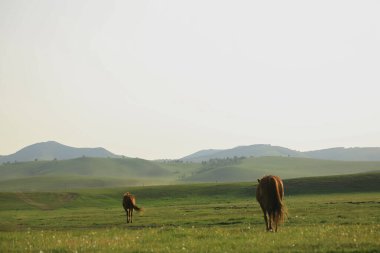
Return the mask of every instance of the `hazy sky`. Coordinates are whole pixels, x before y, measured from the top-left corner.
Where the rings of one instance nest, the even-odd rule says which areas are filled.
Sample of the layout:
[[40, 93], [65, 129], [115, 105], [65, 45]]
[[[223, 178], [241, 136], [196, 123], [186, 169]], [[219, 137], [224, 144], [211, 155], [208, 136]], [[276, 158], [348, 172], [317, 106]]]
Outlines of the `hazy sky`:
[[224, 148], [262, 143], [283, 146], [302, 151], [341, 146], [380, 146], [380, 1], [223, 1], [219, 0], [183, 1], [122, 1], [0, 0], [0, 155], [8, 155], [29, 144], [51, 140], [75, 147], [103, 147], [117, 154], [148, 159], [165, 158], [179, 158], [201, 149]]

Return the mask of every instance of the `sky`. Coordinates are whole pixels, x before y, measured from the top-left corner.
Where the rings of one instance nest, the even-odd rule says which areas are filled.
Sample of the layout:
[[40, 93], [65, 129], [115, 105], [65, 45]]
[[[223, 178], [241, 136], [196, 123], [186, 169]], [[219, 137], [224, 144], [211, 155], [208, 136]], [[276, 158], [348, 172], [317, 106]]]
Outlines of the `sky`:
[[305, 151], [336, 147], [380, 147], [380, 1], [302, 1], [232, 1], [214, 0], [173, 1], [25, 0], [0, 0], [0, 155], [11, 154], [30, 144], [52, 140], [74, 147], [103, 147], [116, 154], [147, 159], [176, 159], [203, 149], [225, 149], [242, 145], [267, 144], [282, 146], [301, 151]]

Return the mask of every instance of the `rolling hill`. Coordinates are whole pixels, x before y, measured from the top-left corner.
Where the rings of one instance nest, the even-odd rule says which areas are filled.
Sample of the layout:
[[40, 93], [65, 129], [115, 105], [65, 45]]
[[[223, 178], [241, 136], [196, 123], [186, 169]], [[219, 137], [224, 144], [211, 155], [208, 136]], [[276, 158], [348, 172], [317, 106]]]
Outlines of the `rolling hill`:
[[65, 160], [77, 158], [82, 157], [111, 157], [113, 158], [120, 157], [103, 148], [76, 148], [67, 146], [54, 141], [48, 141], [34, 144], [21, 149], [15, 153], [5, 156], [0, 156], [0, 163], [15, 162], [21, 162], [39, 160]]
[[[39, 191], [79, 188], [93, 188], [182, 183], [203, 182], [233, 182], [256, 181], [256, 179], [268, 174], [275, 174], [285, 179], [305, 177], [314, 177], [380, 171], [380, 161], [350, 161], [355, 159], [370, 160], [377, 160], [378, 148], [353, 148], [349, 149], [339, 148], [307, 152], [300, 152], [278, 146], [262, 145], [241, 146], [228, 150], [204, 150], [186, 157], [181, 160], [165, 161], [152, 161], [135, 158], [121, 158], [102, 148], [88, 149], [70, 147], [54, 142], [45, 142], [29, 146], [9, 156], [4, 156], [0, 158], [12, 159], [12, 162], [0, 163], [0, 191]], [[33, 160], [28, 162], [20, 162], [29, 159]], [[330, 160], [320, 160], [326, 157]], [[337, 161], [338, 158], [346, 161]], [[314, 156], [319, 159], [310, 158]]]
[[265, 175], [270, 174], [275, 174], [285, 179], [334, 175], [344, 175], [353, 173], [372, 172], [380, 171], [380, 162], [358, 162], [322, 160], [306, 158], [282, 157], [256, 157], [241, 159], [222, 159], [199, 163], [190, 163], [178, 161], [162, 162], [156, 162], [135, 158], [95, 158], [83, 157], [71, 160], [53, 161], [38, 161], [19, 163], [13, 163], [0, 165], [0, 191], [39, 191], [81, 188], [98, 188], [143, 185], [171, 184], [201, 182], [234, 182], [255, 181]]
[[322, 160], [307, 158], [283, 157], [254, 157], [243, 159], [226, 159], [212, 160], [209, 162], [203, 162], [201, 169], [182, 179], [185, 181], [194, 182], [226, 182], [249, 181], [253, 181], [265, 175], [271, 174], [278, 175], [284, 179], [304, 177], [336, 175], [341, 175], [354, 173], [380, 171], [380, 162], [362, 162]]
[[349, 161], [380, 161], [380, 147], [352, 148], [334, 148], [311, 151], [304, 152], [293, 150], [283, 147], [266, 144], [255, 144], [257, 145], [239, 146], [234, 148], [222, 150], [214, 149], [202, 150], [181, 158], [180, 160], [190, 162], [197, 162], [208, 161], [211, 159], [220, 159], [238, 157], [255, 157], [272, 156], [293, 157], [310, 158], [326, 160]]
[[11, 190], [50, 190], [80, 188], [107, 187], [138, 185], [148, 184], [152, 185], [160, 183], [164, 184], [174, 180], [175, 174], [169, 170], [160, 166], [153, 162], [136, 158], [98, 158], [83, 157], [69, 160], [39, 161], [4, 164], [0, 166], [0, 191]]
[[50, 176], [57, 177], [61, 176], [98, 177], [125, 178], [133, 178], [146, 177], [150, 178], [157, 177], [166, 177], [171, 175], [171, 172], [150, 161], [136, 158], [97, 158], [83, 157], [69, 160], [55, 161], [39, 161], [20, 163], [5, 164], [0, 167], [1, 180], [31, 177], [46, 177]]

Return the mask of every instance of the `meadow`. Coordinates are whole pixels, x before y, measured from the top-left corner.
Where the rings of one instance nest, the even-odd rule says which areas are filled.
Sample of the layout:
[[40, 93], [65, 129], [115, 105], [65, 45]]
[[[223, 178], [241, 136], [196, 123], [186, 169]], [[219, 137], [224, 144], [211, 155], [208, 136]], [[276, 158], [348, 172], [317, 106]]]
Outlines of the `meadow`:
[[[0, 252], [7, 252], [380, 252], [380, 195], [378, 175], [363, 174], [354, 176], [315, 178], [309, 178], [285, 181], [286, 196], [285, 201], [290, 214], [277, 233], [266, 232], [260, 208], [254, 197], [255, 191], [255, 183], [225, 183], [178, 185], [104, 189], [78, 190], [74, 192], [26, 192], [0, 193]], [[122, 193], [128, 190], [137, 195], [137, 205], [144, 208], [143, 212], [134, 214], [134, 223], [126, 225], [126, 217], [121, 205]], [[343, 188], [335, 187], [337, 181], [342, 184], [345, 180], [352, 183]], [[308, 191], [301, 191], [305, 184], [314, 186]], [[367, 183], [358, 188], [358, 182], [364, 178]], [[323, 186], [325, 191], [316, 191]]]

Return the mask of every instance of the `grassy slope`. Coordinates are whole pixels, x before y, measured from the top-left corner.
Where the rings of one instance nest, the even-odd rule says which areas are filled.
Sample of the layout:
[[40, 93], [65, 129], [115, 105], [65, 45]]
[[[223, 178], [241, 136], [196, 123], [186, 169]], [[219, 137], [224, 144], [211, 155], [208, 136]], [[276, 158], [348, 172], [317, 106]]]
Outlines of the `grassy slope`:
[[41, 161], [21, 163], [12, 164], [8, 164], [0, 166], [0, 172], [2, 176], [2, 180], [34, 176], [67, 176], [71, 175], [76, 176], [89, 176], [124, 177], [165, 177], [172, 174], [171, 173], [152, 162], [146, 160], [134, 158], [113, 159], [109, 158], [80, 158], [76, 159], [59, 161]]
[[356, 173], [380, 170], [380, 162], [355, 162], [333, 161], [300, 158], [282, 157], [260, 157], [240, 160], [235, 163], [213, 167], [196, 163], [170, 162], [155, 162], [139, 159], [126, 158], [122, 159], [100, 158], [83, 158], [61, 161], [40, 161], [24, 163], [9, 164], [0, 166], [0, 191], [47, 191], [80, 188], [96, 188], [143, 185], [171, 184], [185, 182], [232, 182], [253, 181], [267, 174], [276, 174], [285, 179], [290, 178], [331, 175]]
[[331, 175], [356, 173], [374, 171], [380, 171], [380, 162], [353, 162], [339, 161], [321, 160], [305, 158], [279, 157], [259, 157], [257, 158], [250, 158], [242, 160], [241, 162], [233, 165], [223, 166], [204, 171], [204, 172], [195, 174], [185, 179], [187, 181], [212, 182], [219, 181], [253, 181], [265, 175], [272, 174], [278, 175], [283, 178], [290, 178]]
[[100, 158], [81, 158], [77, 159], [60, 161], [39, 161], [22, 163], [8, 164], [0, 166], [0, 191], [51, 191], [81, 188], [99, 188], [144, 185], [148, 185], [167, 184], [172, 183], [194, 171], [199, 169], [200, 164], [192, 163], [170, 162], [155, 162], [139, 159], [124, 158], [122, 159]]

